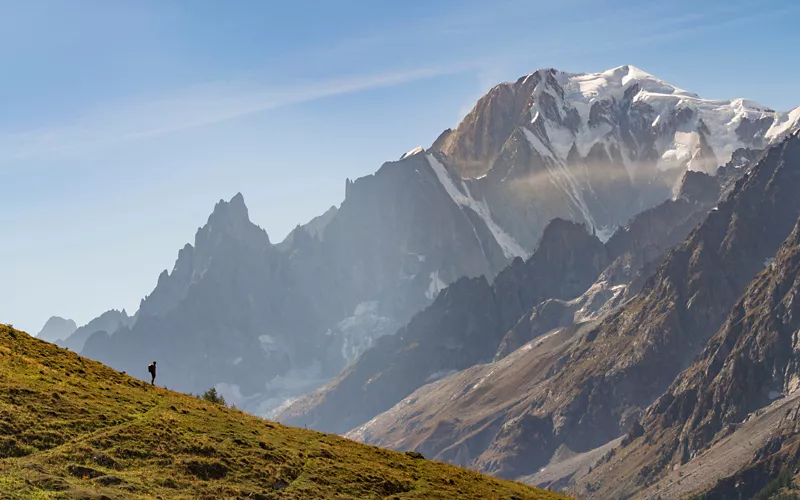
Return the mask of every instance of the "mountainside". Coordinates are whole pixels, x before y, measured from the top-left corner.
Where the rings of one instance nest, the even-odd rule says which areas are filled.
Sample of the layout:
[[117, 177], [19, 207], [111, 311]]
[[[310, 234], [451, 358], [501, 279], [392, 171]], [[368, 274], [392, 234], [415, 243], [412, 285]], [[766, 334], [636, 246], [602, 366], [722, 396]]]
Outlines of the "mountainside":
[[[462, 369], [498, 356], [502, 357], [531, 339], [554, 328], [573, 323], [575, 313], [585, 320], [607, 304], [609, 308], [623, 298], [628, 284], [636, 278], [642, 280], [653, 272], [645, 268], [654, 264], [665, 251], [681, 242], [717, 202], [720, 180], [701, 173], [687, 172], [678, 196], [636, 217], [601, 249], [599, 241], [574, 224], [556, 220], [548, 227], [537, 250], [524, 266], [517, 260], [499, 275], [492, 290], [488, 283], [479, 281], [456, 283], [444, 291], [449, 300], [441, 299], [424, 311], [400, 332], [368, 352], [338, 378], [315, 393], [294, 402], [278, 414], [278, 418], [290, 423], [344, 432], [366, 421], [400, 401], [417, 388]], [[397, 426], [392, 413], [379, 423], [371, 422], [370, 427], [385, 426], [395, 432], [416, 432], [417, 426]], [[469, 341], [468, 329], [483, 332]], [[408, 405], [408, 413], [414, 413], [417, 405]], [[377, 439], [375, 429], [370, 429], [371, 439]], [[500, 307], [504, 308], [502, 318], [497, 311]], [[599, 277], [597, 272], [608, 265]], [[568, 292], [558, 289], [567, 285]], [[462, 345], [456, 356], [452, 353]]]
[[[642, 418], [640, 434], [619, 450], [613, 460], [599, 467], [589, 480], [598, 485], [597, 496], [601, 498], [648, 489], [664, 494], [662, 490], [686, 494], [686, 488], [706, 489], [723, 479], [716, 487], [716, 496], [750, 498], [786, 467], [794, 474], [796, 450], [799, 445], [797, 419], [800, 372], [797, 356], [797, 333], [800, 326], [800, 219], [794, 230], [765, 270], [757, 276], [731, 310], [721, 329], [711, 338], [700, 357], [672, 383], [670, 389], [649, 408]], [[683, 486], [669, 475], [673, 471], [693, 471], [693, 479]], [[766, 468], [758, 474], [741, 475], [734, 481], [723, 481], [726, 476], [757, 467]], [[728, 456], [724, 467], [709, 467], [723, 448]], [[746, 450], [743, 454], [731, 446], [738, 442]], [[772, 422], [768, 418], [772, 414], [782, 417]]]
[[574, 338], [577, 326], [604, 314], [623, 301], [628, 292], [653, 273], [652, 267], [658, 264], [666, 251], [680, 243], [705, 217], [715, 204], [721, 178], [700, 173], [686, 172], [678, 197], [639, 215], [612, 237], [605, 246], [613, 261], [582, 295], [572, 300], [548, 299], [532, 307], [503, 336], [492, 363], [471, 368], [438, 382], [427, 385], [400, 401], [396, 406], [347, 434], [355, 439], [397, 449], [418, 450], [441, 459], [469, 466], [485, 449], [510, 413], [517, 407], [523, 407], [531, 389], [552, 370], [553, 365]]
[[277, 416], [280, 420], [293, 425], [308, 425], [314, 428], [343, 433], [389, 408], [419, 387], [438, 378], [492, 358], [503, 335], [528, 308], [548, 298], [569, 298], [579, 295], [594, 281], [609, 261], [607, 251], [597, 237], [589, 234], [584, 226], [556, 218], [546, 229], [538, 248], [528, 260], [516, 259], [490, 285], [485, 278], [462, 279], [445, 289], [431, 306], [415, 316], [408, 324], [392, 336], [382, 338], [339, 376], [321, 389], [293, 403]]
[[[135, 374], [154, 359], [162, 360], [165, 380], [171, 387], [198, 392], [213, 385], [246, 410], [264, 415], [288, 398], [298, 396], [334, 378], [381, 336], [398, 332], [417, 313], [432, 303], [443, 289], [460, 278], [486, 277], [485, 294], [501, 271], [516, 258], [529, 259], [551, 220], [560, 218], [584, 225], [603, 242], [630, 218], [675, 196], [686, 169], [713, 172], [726, 161], [734, 178], [752, 150], [767, 147], [798, 126], [800, 110], [780, 114], [746, 100], [707, 101], [627, 65], [599, 74], [579, 75], [539, 69], [514, 83], [500, 84], [483, 97], [455, 131], [445, 132], [427, 152], [419, 147], [382, 166], [375, 174], [346, 183], [344, 203], [294, 230], [283, 242], [276, 244], [250, 220], [241, 194], [216, 206], [207, 223], [179, 253], [172, 272], [164, 271], [136, 314], [115, 328], [80, 329], [62, 345]], [[568, 301], [586, 290], [575, 290], [569, 295], [552, 294], [541, 297]], [[649, 270], [631, 285], [638, 288]], [[474, 360], [486, 360], [482, 347]], [[624, 276], [629, 262], [618, 262]], [[481, 176], [466, 175], [476, 167]]]
[[[597, 325], [588, 327], [558, 360], [557, 367], [530, 396], [529, 407], [514, 417], [495, 440], [488, 453], [475, 462], [482, 470], [511, 475], [546, 464], [551, 450], [560, 442], [573, 451], [585, 451], [604, 444], [624, 433], [639, 411], [660, 396], [677, 374], [691, 362], [693, 356], [701, 351], [706, 341], [722, 323], [728, 311], [753, 277], [764, 267], [765, 260], [772, 257], [800, 215], [800, 199], [796, 195], [800, 187], [800, 137], [796, 136], [772, 148], [753, 170], [738, 183], [731, 196], [719, 205], [681, 247], [673, 251], [640, 293], [620, 309], [610, 314]], [[520, 451], [514, 441], [529, 441], [532, 433], [545, 436], [547, 447], [532, 446]], [[529, 424], [528, 418], [540, 425]]]
[[77, 328], [76, 323], [70, 319], [66, 319], [56, 316], [51, 316], [36, 337], [49, 342], [54, 342], [61, 339], [64, 339], [71, 335]]
[[[386, 413], [348, 434], [363, 441], [401, 449], [415, 449], [436, 457], [506, 477], [519, 477], [567, 457], [600, 447], [626, 433], [638, 419], [639, 412], [661, 395], [679, 372], [690, 364], [722, 322], [742, 291], [773, 255], [800, 215], [800, 137], [796, 134], [783, 143], [770, 149], [758, 164], [736, 184], [729, 198], [719, 204], [679, 248], [672, 251], [639, 291], [620, 307], [597, 317], [582, 317], [571, 310], [567, 321], [548, 324], [546, 311], [556, 301], [549, 301], [537, 307], [512, 330], [530, 334], [516, 343], [523, 346], [511, 354], [501, 351], [494, 364], [478, 366], [418, 390]], [[652, 220], [652, 215], [642, 214], [638, 222]], [[594, 285], [585, 295], [592, 298]], [[599, 283], [609, 277], [605, 272]]]
[[437, 498], [560, 499], [565, 497], [411, 455], [382, 450], [318, 432], [285, 427], [200, 399], [155, 387], [0, 324], [0, 477], [0, 497], [11, 499], [50, 498], [100, 499], [195, 498], [307, 499], [312, 498]]

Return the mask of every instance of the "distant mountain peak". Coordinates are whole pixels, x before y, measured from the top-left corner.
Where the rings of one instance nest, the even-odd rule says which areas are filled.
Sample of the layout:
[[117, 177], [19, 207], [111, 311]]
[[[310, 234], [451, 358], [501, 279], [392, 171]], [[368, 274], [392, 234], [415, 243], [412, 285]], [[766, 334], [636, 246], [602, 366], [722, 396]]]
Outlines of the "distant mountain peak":
[[588, 234], [589, 232], [584, 224], [568, 220], [558, 217], [557, 217], [548, 222], [543, 231], [542, 238], [545, 241], [553, 235], [558, 233], [565, 232], [576, 234], [584, 233]]
[[[454, 131], [442, 133], [432, 147], [447, 154], [462, 177], [478, 177], [490, 171], [517, 130], [530, 129], [531, 146], [541, 155], [568, 166], [588, 155], [599, 145], [609, 150], [617, 150], [631, 176], [654, 176], [670, 170], [691, 169], [714, 173], [718, 166], [727, 162], [739, 147], [762, 149], [776, 143], [800, 125], [800, 108], [787, 113], [778, 112], [748, 99], [709, 100], [671, 84], [632, 65], [625, 65], [596, 73], [570, 73], [551, 68], [538, 69], [512, 82], [500, 83], [487, 92]], [[674, 181], [675, 175], [666, 175]]]
[[230, 200], [230, 204], [240, 206], [246, 210], [245, 204], [244, 202], [244, 198], [241, 192], [237, 192]]
[[57, 316], [52, 316], [47, 321], [41, 330], [36, 336], [41, 339], [50, 342], [54, 342], [66, 338], [74, 332], [77, 328], [76, 323], [71, 319], [67, 319]]
[[209, 223], [213, 217], [223, 218], [222, 217], [232, 220], [245, 220], [249, 221], [249, 214], [244, 199], [243, 195], [239, 192], [231, 198], [229, 202], [221, 200], [216, 204], [213, 212], [209, 220]]
[[[207, 224], [198, 230], [195, 239], [195, 247], [198, 251], [202, 246], [219, 241], [218, 236], [222, 233], [226, 233], [240, 239], [245, 238], [256, 244], [270, 246], [269, 238], [264, 230], [250, 221], [248, 209], [241, 193], [237, 193], [228, 202], [221, 200], [216, 204], [212, 213], [209, 217]], [[187, 253], [192, 253], [186, 247]]]

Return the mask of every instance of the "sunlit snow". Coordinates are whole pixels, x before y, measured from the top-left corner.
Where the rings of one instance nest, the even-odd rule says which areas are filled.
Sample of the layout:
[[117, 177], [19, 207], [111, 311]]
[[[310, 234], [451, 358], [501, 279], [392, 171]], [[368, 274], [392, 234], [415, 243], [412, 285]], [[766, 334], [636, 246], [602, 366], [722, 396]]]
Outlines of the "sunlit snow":
[[[600, 73], [578, 74], [557, 71], [554, 77], [564, 91], [564, 100], [555, 91], [551, 91], [545, 77], [534, 91], [530, 112], [532, 124], [541, 120], [547, 135], [548, 147], [535, 149], [564, 161], [573, 144], [581, 156], [585, 156], [594, 144], [603, 139], [612, 129], [604, 123], [591, 127], [587, 125], [591, 108], [598, 101], [622, 102], [627, 89], [636, 84], [640, 89], [635, 95], [634, 102], [644, 102], [657, 113], [650, 127], [658, 130], [678, 110], [689, 107], [694, 113], [674, 134], [659, 137], [657, 144], [659, 169], [686, 168], [714, 173], [716, 167], [729, 161], [734, 150], [743, 147], [764, 147], [781, 139], [788, 133], [800, 126], [800, 107], [788, 112], [776, 112], [756, 102], [744, 99], [716, 100], [703, 99], [693, 93], [685, 91], [632, 66], [623, 66]], [[546, 92], [558, 102], [557, 111], [563, 118], [566, 110], [574, 108], [582, 120], [576, 132], [559, 126], [554, 122], [543, 118], [539, 109], [539, 97]], [[766, 118], [775, 120], [763, 136], [763, 144], [758, 144], [759, 138], [752, 144], [743, 144], [736, 131], [743, 120], [757, 121]], [[717, 161], [702, 163], [692, 162], [699, 157], [700, 138], [696, 132], [701, 129], [707, 129], [706, 140]], [[543, 76], [548, 70], [539, 70]]]

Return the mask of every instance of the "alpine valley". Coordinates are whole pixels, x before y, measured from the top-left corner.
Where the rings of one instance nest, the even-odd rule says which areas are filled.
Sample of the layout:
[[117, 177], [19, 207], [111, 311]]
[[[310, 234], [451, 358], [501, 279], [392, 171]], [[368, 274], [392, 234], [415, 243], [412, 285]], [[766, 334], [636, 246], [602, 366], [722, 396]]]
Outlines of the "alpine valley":
[[213, 387], [244, 411], [380, 445], [588, 498], [675, 498], [702, 493], [708, 498], [750, 498], [795, 465], [799, 452], [798, 288], [800, 281], [800, 108], [780, 113], [745, 99], [709, 101], [629, 65], [599, 73], [577, 74], [544, 68], [489, 90], [456, 128], [444, 131], [428, 148], [418, 147], [381, 166], [373, 175], [345, 183], [345, 200], [276, 243], [250, 219], [242, 194], [218, 203], [193, 242], [180, 250], [172, 271], [164, 271], [135, 314], [112, 310], [79, 329], [71, 320], [53, 318], [39, 336], [138, 377], [155, 358], [159, 359], [159, 382], [177, 391], [197, 393]]

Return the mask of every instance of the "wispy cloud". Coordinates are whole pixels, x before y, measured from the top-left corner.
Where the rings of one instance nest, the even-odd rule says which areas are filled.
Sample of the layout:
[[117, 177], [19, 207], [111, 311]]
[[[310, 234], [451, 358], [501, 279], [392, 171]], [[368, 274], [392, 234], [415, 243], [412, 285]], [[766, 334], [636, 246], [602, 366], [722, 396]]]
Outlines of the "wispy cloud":
[[[553, 65], [556, 57], [563, 58], [570, 55], [622, 51], [632, 47], [663, 44], [772, 17], [794, 13], [798, 7], [794, 5], [776, 9], [777, 2], [770, 2], [774, 8], [752, 12], [758, 2], [747, 0], [719, 5], [699, 13], [686, 12], [687, 0], [652, 0], [633, 6], [626, 4], [599, 13], [585, 8], [590, 2], [581, 0], [552, 4], [519, 0], [504, 0], [502, 9], [486, 9], [481, 1], [446, 16], [398, 20], [397, 24], [359, 34], [326, 47], [316, 47], [309, 53], [291, 55], [291, 61], [302, 61], [315, 68], [318, 61], [327, 61], [330, 66], [379, 66], [386, 56], [382, 48], [404, 46], [411, 38], [416, 44], [412, 52], [420, 58], [411, 68], [327, 78], [295, 85], [273, 86], [258, 76], [199, 85], [157, 99], [120, 101], [103, 104], [71, 122], [12, 134], [0, 135], [0, 161], [46, 156], [79, 154], [126, 142], [138, 141], [223, 122], [293, 104], [469, 71], [476, 77], [476, 88], [458, 112], [458, 119], [467, 113], [482, 94], [497, 82], [518, 77], [517, 72]], [[566, 22], [548, 22], [562, 15], [566, 9], [576, 11], [576, 18]], [[588, 38], [594, 41], [589, 45], [580, 41]], [[462, 62], [440, 63], [452, 59]], [[538, 19], [535, 28], [530, 19]], [[583, 68], [560, 68], [575, 71]]]
[[124, 142], [137, 141], [228, 121], [281, 107], [339, 95], [356, 93], [372, 89], [390, 87], [421, 80], [464, 72], [476, 68], [479, 62], [422, 67], [373, 74], [342, 76], [289, 86], [272, 87], [268, 84], [241, 81], [235, 82], [217, 82], [195, 86], [177, 94], [151, 100], [138, 100], [110, 103], [103, 107], [88, 112], [74, 122], [54, 127], [0, 135], [0, 159], [9, 160], [56, 154], [77, 154]]

